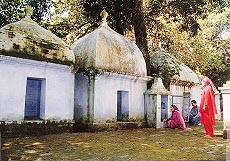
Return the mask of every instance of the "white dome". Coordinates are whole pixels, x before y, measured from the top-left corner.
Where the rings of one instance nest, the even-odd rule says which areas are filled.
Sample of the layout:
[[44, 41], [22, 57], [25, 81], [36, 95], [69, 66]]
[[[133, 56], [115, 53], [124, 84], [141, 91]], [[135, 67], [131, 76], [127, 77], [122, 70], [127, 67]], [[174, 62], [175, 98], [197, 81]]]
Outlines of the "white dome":
[[132, 75], [146, 76], [147, 74], [145, 61], [143, 56], [141, 52], [137, 46], [132, 41], [125, 37], [117, 33], [107, 26], [107, 22], [103, 22], [100, 27], [95, 30], [89, 34], [81, 38], [73, 43], [72, 47], [71, 47], [75, 55], [76, 62], [76, 66], [83, 70], [91, 69], [102, 70], [110, 72], [121, 73], [125, 74]]
[[0, 29], [0, 55], [5, 55], [29, 59], [52, 62], [62, 64], [73, 64], [75, 59], [74, 55], [70, 48], [67, 44], [55, 35], [49, 31], [45, 29], [40, 26], [29, 17], [31, 16], [27, 16], [19, 22], [9, 24]]
[[174, 75], [171, 79], [175, 81], [172, 82], [180, 81], [178, 82], [183, 82], [183, 84], [188, 85], [189, 83], [189, 86], [196, 84], [199, 84], [199, 80], [197, 74], [187, 66], [181, 62], [180, 62], [175, 58], [173, 57], [169, 54], [160, 48], [154, 53], [153, 54], [154, 62], [156, 66], [163, 66], [161, 65], [172, 67], [179, 67], [179, 73], [178, 75]]

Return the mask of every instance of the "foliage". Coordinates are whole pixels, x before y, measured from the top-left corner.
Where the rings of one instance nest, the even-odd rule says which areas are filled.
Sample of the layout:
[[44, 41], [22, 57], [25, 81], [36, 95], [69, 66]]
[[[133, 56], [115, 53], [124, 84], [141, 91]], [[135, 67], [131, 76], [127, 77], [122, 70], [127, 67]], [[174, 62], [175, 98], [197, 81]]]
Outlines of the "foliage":
[[[146, 15], [148, 34], [148, 40], [150, 49], [150, 53], [153, 53], [160, 42], [162, 43], [163, 48], [169, 51], [171, 50], [178, 54], [174, 56], [195, 71], [208, 76], [212, 79], [217, 86], [219, 86], [229, 78], [229, 76], [220, 77], [217, 73], [228, 73], [229, 69], [228, 65], [226, 63], [226, 55], [229, 48], [227, 43], [222, 40], [217, 40], [221, 32], [229, 29], [229, 12], [227, 8], [223, 8], [220, 4], [230, 5], [228, 1], [213, 1], [214, 6], [211, 6], [209, 1], [203, 1], [195, 5], [194, 2], [183, 1], [183, 3], [179, 4], [179, 1], [157, 1], [151, 0], [146, 4], [147, 8]], [[194, 23], [188, 21], [189, 13], [193, 17]], [[191, 10], [186, 11], [190, 5]], [[185, 3], [188, 5], [180, 6], [180, 5]], [[151, 71], [155, 74], [159, 71]], [[172, 5], [177, 3], [178, 6]]]
[[124, 35], [126, 29], [130, 29], [132, 22], [132, 0], [118, 0], [120, 1], [114, 0], [94, 0], [96, 1], [88, 0], [81, 0], [81, 4], [82, 4], [85, 10], [85, 16], [88, 18], [90, 18], [92, 23], [95, 23], [100, 21], [99, 13], [104, 9], [109, 13], [108, 22], [110, 22], [110, 26], [116, 31], [121, 34]]
[[[150, 56], [152, 57], [151, 54], [154, 53], [160, 42], [163, 48], [167, 51], [171, 51], [177, 59], [183, 62], [185, 61], [189, 61], [193, 60], [193, 55], [191, 49], [190, 43], [190, 39], [196, 35], [197, 35], [200, 27], [197, 21], [198, 17], [202, 14], [202, 7], [204, 6], [204, 2], [198, 1], [190, 1], [170, 0], [168, 1], [164, 0], [158, 1], [154, 0], [150, 0], [146, 2], [146, 15], [148, 39], [150, 52]], [[158, 75], [159, 71], [163, 74], [163, 81], [165, 86], [169, 86], [170, 78], [176, 73], [174, 69], [170, 66], [170, 68], [163, 66], [159, 68], [155, 68], [152, 63], [151, 71], [154, 75]]]
[[199, 24], [197, 23], [197, 19], [202, 13], [202, 7], [204, 6], [204, 2], [202, 1], [179, 0], [159, 0], [161, 1], [155, 0], [149, 0], [146, 4], [146, 9], [147, 7], [146, 14], [146, 19], [148, 23], [148, 24], [152, 25], [156, 27], [158, 31], [161, 30], [161, 24], [156, 18], [160, 17], [161, 16], [167, 21], [171, 20], [174, 22], [179, 24], [179, 27], [181, 31], [185, 31], [189, 33], [193, 36], [196, 35], [199, 28]]
[[[19, 20], [24, 16], [23, 11], [26, 5], [31, 5], [34, 9], [33, 19], [65, 41], [70, 45], [77, 39], [83, 36], [99, 26], [100, 18], [99, 13], [104, 9], [109, 13], [108, 22], [110, 27], [121, 34], [127, 36], [137, 43], [148, 63], [148, 54], [154, 52], [160, 42], [165, 50], [170, 51], [174, 51], [174, 56], [194, 70], [206, 75], [210, 77], [216, 84], [220, 85], [229, 78], [229, 53], [230, 49], [229, 40], [220, 40], [220, 34], [224, 31], [229, 29], [229, 20], [230, 14], [229, 10], [230, 4], [229, 0], [198, 0], [194, 1], [188, 0], [121, 0], [119, 1], [113, 0], [46, 0], [42, 1], [34, 0], [0, 0], [0, 27]], [[154, 69], [148, 66], [151, 70], [151, 74], [157, 74], [159, 69]], [[136, 15], [144, 16], [143, 20], [139, 19]], [[149, 42], [146, 48], [146, 41], [140, 41], [145, 39]], [[225, 76], [221, 77], [217, 73], [225, 74]], [[145, 27], [147, 32], [147, 39], [145, 34]], [[137, 9], [133, 6], [137, 3]], [[143, 1], [144, 5], [142, 6]]]
[[39, 23], [42, 19], [42, 17], [48, 16], [50, 11], [51, 6], [52, 8], [53, 2], [52, 0], [26, 0], [26, 5], [31, 6], [33, 8], [33, 12], [32, 19], [37, 22]]
[[[120, 1], [110, 0], [97, 0], [93, 1], [89, 0], [62, 0], [55, 3], [54, 8], [55, 6], [55, 12], [50, 18], [43, 22], [43, 25], [50, 30], [59, 37], [66, 41], [68, 44], [72, 44], [75, 40], [81, 37], [90, 32], [97, 27], [98, 27], [101, 20], [100, 16], [100, 12], [104, 9], [108, 12], [109, 16], [107, 20], [110, 27], [119, 33], [124, 35], [127, 30], [131, 27], [131, 0], [124, 0]], [[63, 16], [64, 13], [67, 13], [67, 16]]]
[[23, 8], [25, 7], [24, 2], [24, 0], [10, 0], [12, 1], [6, 0], [1, 0], [0, 3], [0, 28], [10, 23], [15, 22], [19, 20], [23, 17], [23, 11], [24, 13]]
[[[200, 57], [198, 59], [202, 60], [200, 65], [199, 66], [199, 71], [205, 75], [209, 76], [214, 82], [217, 86], [223, 86], [221, 85], [227, 81], [230, 77], [229, 72], [230, 71], [229, 64], [230, 46], [229, 41], [230, 43], [230, 37], [223, 39], [221, 35], [222, 35], [222, 33], [229, 30], [230, 26], [229, 22], [230, 20], [230, 8], [224, 8], [222, 12], [216, 11], [214, 11], [207, 16], [207, 18], [199, 21], [201, 25], [202, 32], [199, 33], [195, 39], [197, 39], [196, 41], [192, 40], [193, 44], [194, 54], [197, 56], [201, 55], [201, 53], [206, 56]], [[202, 44], [202, 46], [199, 45]]]
[[79, 0], [62, 0], [55, 2], [53, 6], [53, 13], [46, 19], [42, 22], [44, 27], [46, 28], [65, 41], [69, 44], [73, 44], [74, 40], [85, 35], [86, 34], [90, 31], [96, 26], [96, 24], [92, 24], [91, 21], [84, 16], [84, 9]]
[[24, 9], [26, 6], [30, 6], [32, 7], [34, 11], [33, 12], [32, 19], [38, 23], [40, 23], [42, 19], [42, 17], [46, 16], [49, 12], [49, 10], [53, 3], [52, 0], [42, 0], [44, 1], [36, 0], [1, 0], [0, 3], [0, 28], [10, 23], [12, 23], [18, 21], [22, 18], [24, 17]]
[[226, 0], [218, 1], [212, 1], [213, 3], [207, 1], [199, 0], [201, 1], [179, 0], [148, 0], [146, 3], [146, 23], [148, 31], [148, 39], [150, 43], [151, 51], [157, 48], [159, 42], [161, 42], [163, 47], [168, 50], [172, 49], [182, 53], [188, 53], [191, 48], [188, 41], [193, 37], [197, 35], [200, 30], [200, 23], [198, 20], [203, 18], [207, 16], [213, 8], [211, 4], [215, 3], [216, 5]]
[[153, 78], [159, 77], [162, 78], [163, 82], [165, 87], [169, 90], [169, 87], [171, 79], [173, 76], [179, 74], [180, 68], [180, 64], [181, 64], [175, 57], [171, 56], [175, 54], [173, 53], [175, 52], [171, 51], [168, 53], [159, 47], [157, 51], [152, 54], [151, 55], [150, 57], [151, 71], [154, 71], [154, 73], [152, 73]]

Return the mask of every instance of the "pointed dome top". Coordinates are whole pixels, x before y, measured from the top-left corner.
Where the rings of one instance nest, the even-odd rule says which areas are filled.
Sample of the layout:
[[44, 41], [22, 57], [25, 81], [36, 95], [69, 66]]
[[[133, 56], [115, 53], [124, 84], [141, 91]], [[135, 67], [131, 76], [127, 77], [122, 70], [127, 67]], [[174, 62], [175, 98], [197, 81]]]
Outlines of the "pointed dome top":
[[29, 18], [32, 16], [33, 12], [33, 11], [32, 7], [28, 6], [25, 8], [25, 13], [26, 17], [30, 17]]
[[107, 24], [107, 20], [106, 20], [108, 16], [108, 14], [105, 9], [100, 13], [100, 15], [102, 20], [101, 25], [104, 26], [109, 26]]
[[68, 45], [55, 35], [49, 31], [43, 28], [31, 19], [32, 11], [32, 7], [27, 7], [25, 10], [26, 16], [20, 21], [13, 23], [7, 25], [0, 29], [0, 55], [5, 55], [23, 58], [50, 62], [62, 64], [74, 64], [75, 58], [73, 53]]
[[77, 60], [76, 64], [81, 70], [94, 69], [125, 74], [132, 75], [146, 76], [147, 74], [145, 61], [142, 54], [137, 45], [127, 38], [119, 34], [110, 28], [107, 24], [106, 19], [108, 15], [105, 10], [101, 12], [102, 19], [102, 23], [97, 29], [76, 41], [71, 47], [75, 55], [76, 60]]
[[155, 78], [154, 80], [154, 84], [153, 82], [151, 89], [150, 89], [146, 92], [149, 94], [153, 94], [166, 95], [170, 95], [170, 91], [169, 91], [164, 87], [162, 79], [158, 77], [159, 78]]

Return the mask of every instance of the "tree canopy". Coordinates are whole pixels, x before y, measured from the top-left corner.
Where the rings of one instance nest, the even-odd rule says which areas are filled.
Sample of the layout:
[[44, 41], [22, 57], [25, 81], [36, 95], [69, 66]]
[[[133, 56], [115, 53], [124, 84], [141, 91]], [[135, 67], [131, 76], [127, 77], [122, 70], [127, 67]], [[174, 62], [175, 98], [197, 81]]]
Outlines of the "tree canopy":
[[143, 53], [149, 71], [148, 74], [153, 76], [156, 72], [150, 66], [150, 57], [158, 47], [158, 44], [161, 43], [163, 48], [172, 54], [192, 69], [210, 77], [214, 81], [217, 86], [222, 85], [225, 81], [229, 79], [229, 54], [230, 50], [229, 39], [222, 39], [223, 32], [229, 31], [230, 3], [228, 0], [138, 0], [47, 0], [39, 1], [37, 0], [0, 0], [0, 27], [19, 20], [24, 16], [23, 9], [28, 5], [32, 6], [34, 10], [32, 19], [58, 36], [69, 44], [88, 33], [99, 26], [100, 18], [100, 13], [104, 8], [109, 14], [108, 21], [110, 27], [119, 33], [128, 37], [136, 43]]
[[24, 17], [24, 9], [26, 6], [30, 6], [33, 7], [33, 12], [32, 19], [39, 23], [42, 19], [42, 17], [46, 16], [46, 14], [49, 14], [49, 10], [52, 5], [53, 5], [53, 1], [51, 0], [41, 0], [43, 1], [37, 0], [1, 0], [0, 3], [0, 27], [6, 26], [5, 25], [19, 20]]

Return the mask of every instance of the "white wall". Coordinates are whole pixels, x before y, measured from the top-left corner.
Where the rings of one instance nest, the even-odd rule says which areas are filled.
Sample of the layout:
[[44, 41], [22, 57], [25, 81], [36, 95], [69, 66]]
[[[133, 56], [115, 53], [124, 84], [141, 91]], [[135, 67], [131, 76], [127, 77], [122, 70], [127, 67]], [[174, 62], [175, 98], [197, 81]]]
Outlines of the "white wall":
[[96, 78], [95, 85], [94, 106], [94, 116], [95, 122], [101, 122], [114, 119], [114, 121], [116, 121], [117, 113], [117, 91], [128, 91], [129, 93], [129, 118], [144, 118], [144, 92], [146, 91], [147, 87], [147, 83], [146, 79], [142, 78], [138, 78], [133, 76], [127, 76], [119, 74], [107, 73]]
[[0, 59], [0, 120], [14, 120], [16, 121], [24, 119], [25, 101], [26, 89], [27, 77], [40, 78], [45, 78], [45, 87], [41, 87], [45, 89], [45, 95], [43, 103], [45, 107], [45, 113], [42, 119], [53, 119], [57, 120], [66, 119], [73, 119], [74, 99], [74, 74], [70, 70], [68, 66], [37, 61], [18, 58], [9, 57], [1, 56]]
[[202, 91], [201, 87], [203, 86], [200, 85], [198, 85], [191, 88], [191, 100], [196, 100], [198, 107], [200, 104]]
[[183, 103], [183, 97], [184, 87], [182, 87], [174, 85], [170, 85], [170, 92], [172, 97], [173, 95], [174, 100], [173, 98], [173, 102], [171, 99], [171, 104], [173, 104], [177, 106], [180, 111], [182, 111]]

